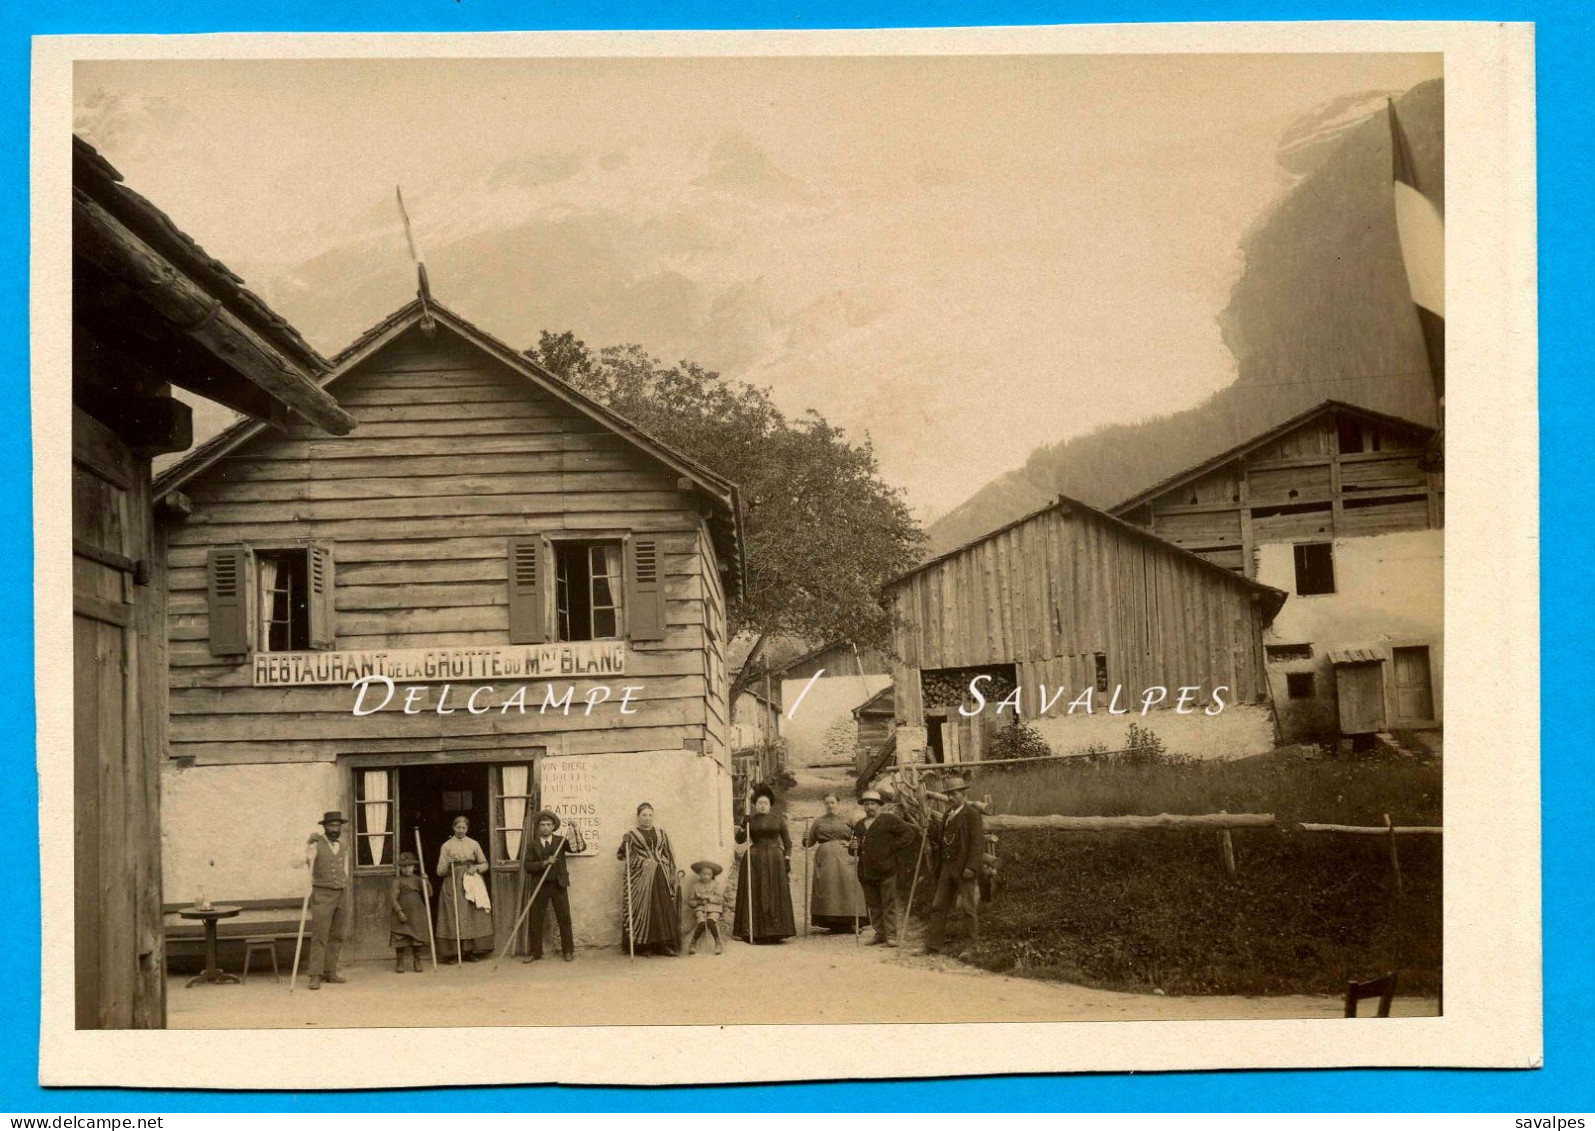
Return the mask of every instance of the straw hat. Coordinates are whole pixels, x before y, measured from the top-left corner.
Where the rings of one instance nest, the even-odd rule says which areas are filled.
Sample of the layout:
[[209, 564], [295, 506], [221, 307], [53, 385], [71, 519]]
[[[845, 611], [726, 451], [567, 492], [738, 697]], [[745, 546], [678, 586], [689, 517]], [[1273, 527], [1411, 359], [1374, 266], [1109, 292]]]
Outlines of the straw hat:
[[541, 809], [534, 814], [531, 826], [534, 832], [539, 822], [546, 818], [552, 822], [554, 831], [560, 827], [561, 821], [558, 815], [547, 809]]

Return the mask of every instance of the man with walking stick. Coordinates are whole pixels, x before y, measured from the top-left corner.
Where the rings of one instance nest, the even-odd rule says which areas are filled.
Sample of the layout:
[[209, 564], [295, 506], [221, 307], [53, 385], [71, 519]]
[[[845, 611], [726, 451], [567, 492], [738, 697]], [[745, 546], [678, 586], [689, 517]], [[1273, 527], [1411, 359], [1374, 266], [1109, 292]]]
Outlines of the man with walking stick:
[[552, 905], [560, 936], [563, 959], [568, 963], [575, 958], [568, 894], [570, 880], [565, 859], [571, 851], [579, 853], [585, 850], [579, 830], [572, 825], [573, 838], [557, 834], [561, 818], [545, 808], [536, 814], [534, 822], [536, 834], [526, 847], [523, 867], [526, 875], [537, 877], [537, 884], [530, 902], [529, 951], [522, 960], [525, 964], [542, 959], [544, 927], [548, 908]]
[[[308, 903], [311, 926], [311, 943], [308, 968], [310, 990], [319, 990], [322, 983], [343, 984], [346, 980], [337, 973], [340, 948], [346, 936], [351, 906], [348, 849], [340, 840], [345, 820], [340, 811], [327, 811], [319, 822], [323, 831], [311, 835], [307, 842], [305, 859], [310, 872], [312, 886]], [[291, 977], [291, 986], [297, 971]], [[303, 919], [300, 930], [302, 939]]]

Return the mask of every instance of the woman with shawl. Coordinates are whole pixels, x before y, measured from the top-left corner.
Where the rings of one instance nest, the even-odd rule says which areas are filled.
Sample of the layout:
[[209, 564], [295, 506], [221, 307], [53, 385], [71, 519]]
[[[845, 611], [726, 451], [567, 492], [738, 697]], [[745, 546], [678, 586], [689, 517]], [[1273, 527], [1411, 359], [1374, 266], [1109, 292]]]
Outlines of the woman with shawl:
[[626, 832], [617, 851], [617, 858], [627, 862], [628, 867], [623, 894], [623, 920], [627, 925], [621, 942], [631, 944], [637, 953], [677, 955], [680, 947], [679, 877], [670, 841], [664, 830], [654, 826], [655, 813], [651, 803], [643, 802], [636, 809], [637, 827]]
[[442, 881], [437, 910], [435, 936], [439, 960], [452, 963], [459, 957], [466, 961], [475, 961], [491, 952], [494, 942], [491, 905], [483, 876], [489, 871], [489, 863], [480, 845], [468, 836], [469, 818], [459, 814], [452, 823], [453, 836], [445, 841], [439, 853], [436, 874]]
[[854, 830], [837, 812], [838, 796], [829, 792], [824, 798], [825, 814], [811, 824], [804, 837], [804, 847], [814, 849], [810, 912], [812, 925], [837, 933], [853, 933], [860, 921], [868, 922], [868, 912], [856, 874], [855, 863], [848, 850]]
[[[756, 944], [777, 943], [796, 934], [789, 882], [791, 839], [784, 816], [773, 812], [774, 794], [769, 787], [761, 785], [754, 790], [754, 810], [737, 830], [736, 843], [744, 848], [738, 870], [736, 907], [733, 930], [733, 936]], [[750, 882], [754, 903], [749, 902]]]

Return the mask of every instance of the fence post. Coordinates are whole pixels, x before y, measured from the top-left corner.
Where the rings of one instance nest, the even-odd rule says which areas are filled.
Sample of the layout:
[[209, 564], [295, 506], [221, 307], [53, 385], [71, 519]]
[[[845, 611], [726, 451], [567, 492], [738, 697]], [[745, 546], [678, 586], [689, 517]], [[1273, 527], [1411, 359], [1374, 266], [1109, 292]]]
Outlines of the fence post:
[[[1231, 830], [1227, 827], [1220, 830], [1219, 839], [1222, 860], [1226, 871], [1229, 876], [1234, 877], [1237, 871]], [[1227, 814], [1227, 810], [1220, 810], [1221, 815]]]
[[1394, 825], [1388, 812], [1384, 817], [1384, 822], [1387, 830], [1389, 859], [1395, 882], [1397, 893], [1404, 893], [1404, 885], [1397, 848], [1397, 838]]

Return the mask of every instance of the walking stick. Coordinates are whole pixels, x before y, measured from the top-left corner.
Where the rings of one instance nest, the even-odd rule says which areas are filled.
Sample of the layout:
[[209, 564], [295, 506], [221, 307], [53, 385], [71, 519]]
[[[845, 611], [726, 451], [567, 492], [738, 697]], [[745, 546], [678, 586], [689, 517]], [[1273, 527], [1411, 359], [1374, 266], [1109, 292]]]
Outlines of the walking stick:
[[809, 826], [810, 818], [806, 817], [803, 839], [803, 846], [805, 850], [804, 881], [804, 936], [809, 937], [812, 917], [812, 908], [810, 894], [810, 874], [812, 870], [812, 846], [809, 842]]
[[749, 898], [748, 921], [748, 945], [756, 945], [755, 917], [756, 901], [754, 897], [754, 864], [752, 856], [753, 848], [753, 833], [750, 815], [747, 824], [747, 845], [743, 860], [748, 872], [748, 888]]
[[927, 831], [921, 834], [921, 843], [917, 852], [915, 866], [908, 897], [908, 901], [903, 913], [903, 920], [899, 927], [899, 935], [902, 936], [903, 928], [913, 913], [913, 900], [928, 835], [928, 820], [927, 822]]
[[678, 881], [675, 896], [676, 925], [678, 933], [678, 938], [675, 956], [683, 956], [679, 934], [682, 915], [682, 899], [684, 888], [685, 869], [678, 869], [677, 874]]
[[635, 922], [632, 908], [633, 902], [633, 887], [632, 870], [630, 866], [631, 840], [629, 832], [623, 842], [625, 853], [625, 870], [624, 877], [626, 901], [627, 933], [629, 961], [635, 963]]
[[417, 849], [417, 858], [421, 863], [420, 871], [423, 887], [423, 896], [429, 935], [429, 945], [434, 973], [438, 972], [438, 965], [435, 938], [435, 933], [429, 895], [430, 887], [424, 871], [424, 853], [418, 826], [414, 830]]
[[[862, 946], [859, 918], [856, 899], [854, 902], [854, 915], [853, 913], [855, 945]], [[856, 862], [853, 863], [854, 869], [855, 888], [858, 889], [860, 896], [862, 895], [862, 889], [858, 883]]]
[[290, 982], [290, 995], [294, 992], [308, 908], [312, 889], [307, 889], [302, 906], [296, 938], [296, 943]]
[[463, 895], [463, 882], [453, 860], [449, 866], [451, 885], [451, 900], [455, 930], [455, 935], [457, 966], [463, 969], [463, 952], [461, 935], [460, 912], [460, 901]]

